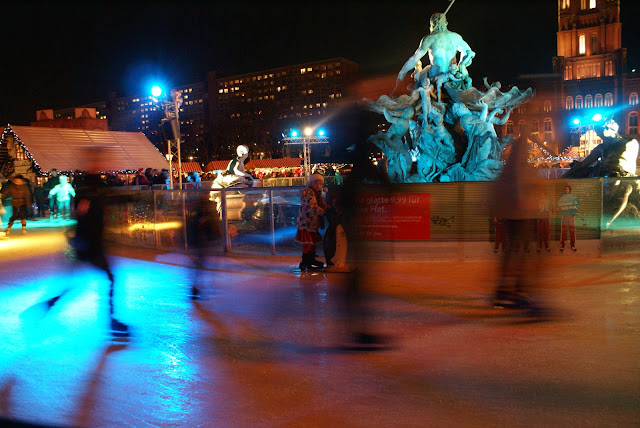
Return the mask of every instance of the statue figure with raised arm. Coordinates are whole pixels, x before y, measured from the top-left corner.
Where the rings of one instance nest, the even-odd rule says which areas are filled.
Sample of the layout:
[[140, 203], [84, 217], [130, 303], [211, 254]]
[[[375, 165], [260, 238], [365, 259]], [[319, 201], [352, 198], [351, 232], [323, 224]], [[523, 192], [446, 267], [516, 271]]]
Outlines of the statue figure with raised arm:
[[[474, 87], [468, 71], [475, 54], [459, 34], [448, 31], [446, 15], [456, 0], [449, 0], [449, 5], [444, 13], [434, 13], [430, 19], [430, 34], [423, 37], [418, 48], [402, 67], [397, 77], [396, 86], [389, 95], [380, 95], [376, 101], [363, 100], [364, 107], [372, 112], [383, 114], [389, 125], [389, 131], [371, 136], [368, 140], [384, 150], [384, 163], [379, 167], [386, 170], [389, 181], [397, 183], [408, 182], [485, 181], [496, 179], [502, 169], [502, 153], [505, 146], [511, 142], [509, 137], [499, 138], [494, 126], [506, 124], [512, 111], [533, 98], [534, 92], [532, 88], [521, 90], [514, 85], [503, 93], [499, 82], [490, 83], [486, 77], [481, 91]], [[413, 83], [395, 97], [394, 94], [408, 73], [412, 75]], [[424, 58], [427, 54], [429, 59], [429, 65]]]
[[[439, 93], [441, 87], [450, 77], [450, 64], [458, 65], [453, 74], [460, 73], [456, 77], [456, 81], [462, 81], [469, 84], [467, 68], [476, 55], [460, 35], [447, 29], [447, 22], [445, 14], [436, 13], [431, 16], [430, 23], [430, 34], [424, 37], [415, 53], [407, 60], [398, 75], [398, 84], [410, 70], [414, 70], [419, 61], [428, 53], [430, 64], [427, 68], [429, 78], [436, 83]], [[456, 57], [460, 52], [460, 61], [458, 64]]]

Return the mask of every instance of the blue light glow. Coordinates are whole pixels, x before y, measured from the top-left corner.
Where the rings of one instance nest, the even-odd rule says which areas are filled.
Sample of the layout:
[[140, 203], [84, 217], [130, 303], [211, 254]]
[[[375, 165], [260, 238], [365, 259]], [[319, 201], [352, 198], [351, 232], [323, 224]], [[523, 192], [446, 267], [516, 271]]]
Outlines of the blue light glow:
[[321, 137], [325, 136], [325, 131], [323, 129], [319, 129], [318, 131], [318, 135]]
[[573, 120], [573, 124], [575, 125], [579, 125], [580, 123], [580, 119], [576, 118], [574, 119]]
[[291, 137], [297, 137], [298, 135], [298, 134], [297, 130], [292, 130], [291, 133]]
[[156, 85], [151, 88], [151, 92], [152, 96], [157, 97], [161, 96], [163, 92], [162, 88], [159, 86]]
[[596, 114], [592, 117], [592, 119], [593, 121], [598, 122], [601, 120], [602, 120], [602, 115], [598, 113]]

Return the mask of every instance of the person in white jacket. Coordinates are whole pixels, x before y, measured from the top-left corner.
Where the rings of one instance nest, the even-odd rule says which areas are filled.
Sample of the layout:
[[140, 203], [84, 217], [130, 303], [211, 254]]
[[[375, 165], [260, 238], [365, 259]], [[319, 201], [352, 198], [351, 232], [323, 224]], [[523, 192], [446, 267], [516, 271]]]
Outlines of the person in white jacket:
[[50, 200], [52, 200], [52, 196], [56, 196], [57, 210], [57, 215], [64, 219], [69, 219], [70, 211], [70, 203], [71, 197], [75, 197], [76, 194], [74, 189], [68, 181], [68, 177], [61, 175], [60, 178], [60, 183], [53, 187], [49, 193]]

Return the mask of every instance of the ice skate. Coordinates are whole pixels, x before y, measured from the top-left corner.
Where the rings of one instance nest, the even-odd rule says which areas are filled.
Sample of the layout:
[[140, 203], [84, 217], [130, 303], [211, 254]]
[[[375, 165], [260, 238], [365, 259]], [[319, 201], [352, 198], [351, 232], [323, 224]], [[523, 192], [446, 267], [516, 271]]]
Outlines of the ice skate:
[[202, 296], [199, 288], [192, 286], [191, 288], [190, 299], [194, 301], [199, 300], [201, 300]]
[[324, 263], [316, 259], [317, 255], [313, 254], [314, 255], [309, 255], [309, 265], [311, 268], [318, 269], [324, 268]]
[[128, 326], [114, 318], [111, 318], [110, 325], [110, 334], [115, 337], [130, 337], [130, 331]]

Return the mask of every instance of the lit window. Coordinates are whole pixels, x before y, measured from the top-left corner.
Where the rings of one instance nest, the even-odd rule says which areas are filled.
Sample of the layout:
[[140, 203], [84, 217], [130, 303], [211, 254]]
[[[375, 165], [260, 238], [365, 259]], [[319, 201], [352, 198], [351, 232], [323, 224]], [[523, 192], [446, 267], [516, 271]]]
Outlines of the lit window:
[[570, 0], [562, 0], [562, 9], [568, 9], [570, 6]]
[[603, 99], [602, 94], [596, 94], [595, 99], [595, 107], [602, 107], [603, 103]]
[[581, 0], [581, 10], [583, 10], [587, 9], [587, 0]]
[[572, 78], [572, 70], [571, 66], [565, 66], [564, 75], [564, 80], [571, 80]]
[[579, 37], [579, 54], [583, 55], [584, 54], [586, 53], [586, 38], [584, 34], [581, 34]]
[[585, 98], [585, 108], [592, 108], [593, 106], [593, 99], [591, 95], [586, 95]]
[[538, 134], [539, 130], [539, 122], [536, 120], [535, 120], [532, 122], [531, 131], [533, 134]]
[[519, 132], [521, 132], [521, 134], [524, 130], [525, 125], [526, 125], [525, 121], [521, 120], [520, 120], [518, 125], [519, 127]]
[[608, 76], [613, 76], [614, 74], [613, 65], [613, 61], [606, 61], [605, 64], [605, 75]]
[[596, 8], [596, 2], [597, 4], [596, 0], [590, 0], [589, 3], [589, 8], [592, 9]]
[[635, 93], [631, 93], [629, 99], [629, 105], [638, 105], [639, 101], [638, 94], [634, 92]]
[[593, 55], [598, 53], [598, 47], [597, 38], [597, 34], [592, 34], [591, 37], [591, 50], [590, 54]]
[[575, 108], [578, 109], [582, 109], [583, 107], [583, 100], [582, 96], [578, 95], [575, 99]]
[[633, 112], [629, 114], [629, 134], [634, 134], [634, 135], [638, 134], [638, 114], [637, 112]]
[[549, 100], [545, 100], [544, 103], [544, 107], [543, 107], [545, 112], [550, 112], [552, 108], [551, 101]]
[[569, 96], [567, 97], [566, 98], [566, 103], [565, 107], [568, 111], [569, 110], [573, 109], [574, 105], [573, 104], [573, 97]]
[[606, 107], [610, 107], [613, 106], [613, 97], [612, 93], [606, 93], [605, 95], [604, 104]]
[[513, 127], [513, 123], [512, 121], [508, 121], [506, 124], [506, 132], [508, 135], [512, 135], [514, 134]]
[[548, 118], [544, 120], [544, 140], [547, 141], [551, 141], [552, 139], [552, 119]]

